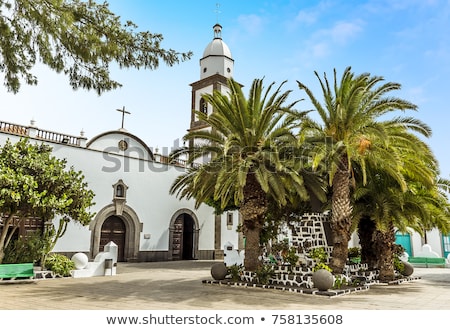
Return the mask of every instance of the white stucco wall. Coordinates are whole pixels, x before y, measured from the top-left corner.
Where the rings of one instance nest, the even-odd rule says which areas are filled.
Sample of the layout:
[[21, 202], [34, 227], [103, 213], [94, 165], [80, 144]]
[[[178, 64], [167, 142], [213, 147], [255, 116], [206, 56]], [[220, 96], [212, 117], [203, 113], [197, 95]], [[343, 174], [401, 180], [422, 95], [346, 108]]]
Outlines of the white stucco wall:
[[[114, 133], [94, 142], [95, 150], [52, 143], [47, 143], [53, 147], [54, 156], [67, 160], [67, 167], [73, 166], [75, 170], [82, 171], [89, 188], [95, 192], [94, 205], [90, 211], [97, 212], [113, 202], [113, 185], [121, 179], [128, 187], [126, 199], [126, 205], [134, 211], [143, 225], [140, 235], [140, 251], [167, 251], [169, 247], [169, 227], [171, 218], [179, 209], [188, 209], [193, 212], [198, 220], [199, 229], [199, 236], [198, 249], [203, 250], [214, 250], [214, 216], [212, 208], [202, 205], [199, 209], [195, 209], [193, 200], [179, 200], [176, 196], [168, 194], [170, 187], [176, 178], [183, 173], [184, 169], [178, 167], [155, 163], [149, 160], [143, 160], [112, 153], [105, 153], [100, 151], [116, 144], [123, 137]], [[89, 251], [91, 243], [91, 232], [88, 226], [81, 226], [80, 224], [71, 222], [66, 233], [58, 242], [54, 250], [55, 252], [62, 251], [68, 252]], [[19, 140], [18, 136], [0, 133], [0, 145], [4, 143], [8, 137], [13, 143]], [[132, 145], [136, 148], [142, 147], [131, 139]], [[149, 240], [143, 237], [147, 234], [151, 234]]]
[[228, 229], [227, 222], [227, 213], [229, 212], [225, 212], [222, 216], [221, 214], [221, 247], [219, 248], [223, 249], [225, 244], [228, 242], [232, 244], [236, 250], [237, 248], [238, 250], [239, 236], [239, 235], [237, 231], [239, 224], [239, 212], [237, 211], [232, 211], [233, 219], [233, 224], [230, 229], [229, 227]]

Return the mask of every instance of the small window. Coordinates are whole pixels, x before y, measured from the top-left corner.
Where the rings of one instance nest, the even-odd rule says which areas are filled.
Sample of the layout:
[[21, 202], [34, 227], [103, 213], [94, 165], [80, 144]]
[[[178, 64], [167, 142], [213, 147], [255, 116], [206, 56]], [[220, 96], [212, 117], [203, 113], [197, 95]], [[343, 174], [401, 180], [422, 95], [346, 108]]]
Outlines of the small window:
[[206, 73], [207, 72], [207, 68], [205, 68], [207, 67], [203, 68], [203, 73]]
[[227, 213], [227, 226], [232, 226], [233, 224], [233, 213]]
[[124, 189], [123, 185], [119, 184], [116, 187], [116, 197], [124, 197]]

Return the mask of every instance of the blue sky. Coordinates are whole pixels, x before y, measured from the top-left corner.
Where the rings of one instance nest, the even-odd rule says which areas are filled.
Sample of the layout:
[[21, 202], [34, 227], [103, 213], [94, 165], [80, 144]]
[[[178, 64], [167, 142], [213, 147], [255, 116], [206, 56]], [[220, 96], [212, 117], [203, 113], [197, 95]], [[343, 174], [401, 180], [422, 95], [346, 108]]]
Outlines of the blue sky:
[[[254, 78], [264, 78], [266, 83], [287, 81], [285, 87], [292, 90], [292, 101], [306, 97], [295, 84], [297, 80], [306, 84], [319, 96], [320, 91], [314, 71], [331, 75], [335, 67], [339, 75], [349, 65], [355, 73], [369, 72], [402, 85], [402, 89], [393, 95], [402, 97], [418, 105], [420, 111], [409, 114], [422, 120], [432, 128], [433, 136], [428, 141], [440, 163], [442, 176], [450, 178], [450, 158], [446, 145], [449, 139], [449, 106], [447, 100], [450, 90], [450, 0], [376, 0], [360, 1], [338, 0], [311, 1], [281, 0], [262, 1], [221, 0], [218, 14], [215, 6], [219, 1], [205, 0], [186, 1], [164, 0], [112, 0], [109, 7], [124, 20], [133, 20], [141, 29], [164, 35], [163, 47], [183, 51], [194, 51], [192, 60], [170, 67], [163, 65], [155, 71], [113, 70], [113, 76], [123, 84], [123, 88], [98, 96], [93, 92], [71, 90], [66, 78], [41, 67], [36, 68], [39, 80], [39, 86], [24, 86], [18, 94], [7, 93], [5, 88], [0, 88], [0, 120], [27, 125], [33, 118], [39, 128], [75, 135], [82, 130], [89, 139], [105, 131], [120, 128], [122, 116], [115, 110], [124, 106], [132, 113], [125, 118], [125, 128], [145, 141], [149, 146], [170, 149], [176, 140], [181, 138], [189, 127], [191, 100], [191, 89], [189, 84], [198, 80], [200, 76], [199, 60], [205, 47], [213, 38], [212, 26], [218, 21], [223, 27], [222, 37], [229, 47], [235, 61], [235, 79], [248, 88]], [[309, 109], [308, 102], [300, 102], [296, 108], [303, 110]]]

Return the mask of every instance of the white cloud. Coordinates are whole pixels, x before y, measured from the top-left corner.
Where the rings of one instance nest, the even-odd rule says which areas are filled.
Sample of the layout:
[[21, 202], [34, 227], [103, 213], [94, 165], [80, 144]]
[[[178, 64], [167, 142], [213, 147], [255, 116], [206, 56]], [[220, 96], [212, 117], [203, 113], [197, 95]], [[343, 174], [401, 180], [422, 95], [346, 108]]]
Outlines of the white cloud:
[[238, 17], [238, 21], [243, 30], [247, 32], [248, 34], [252, 35], [256, 35], [260, 33], [263, 29], [264, 25], [264, 21], [260, 16], [253, 14], [249, 14], [251, 15], [241, 15]]
[[312, 10], [301, 10], [296, 16], [295, 18], [295, 22], [298, 23], [302, 23], [308, 25], [310, 25], [316, 22], [318, 17], [318, 13], [316, 11]]
[[328, 38], [332, 42], [340, 45], [347, 44], [350, 40], [355, 38], [363, 29], [363, 23], [360, 19], [352, 22], [347, 21], [343, 21], [337, 22], [334, 26], [329, 29], [318, 31], [320, 36]]
[[356, 38], [363, 30], [363, 22], [359, 20], [355, 21], [341, 21], [336, 23], [330, 28], [317, 31], [306, 43], [305, 49], [308, 49], [307, 54], [316, 58], [323, 58], [328, 56], [332, 53], [334, 46], [342, 46], [348, 44], [351, 40]]
[[330, 49], [329, 44], [328, 44], [324, 42], [320, 42], [315, 44], [311, 47], [312, 50], [311, 55], [315, 58], [322, 58], [328, 56], [330, 52]]
[[293, 21], [293, 25], [296, 26], [299, 24], [307, 25], [311, 25], [319, 21], [319, 19], [323, 14], [325, 12], [331, 7], [332, 7], [332, 2], [330, 1], [322, 1], [315, 6], [307, 9], [303, 9], [298, 12]]

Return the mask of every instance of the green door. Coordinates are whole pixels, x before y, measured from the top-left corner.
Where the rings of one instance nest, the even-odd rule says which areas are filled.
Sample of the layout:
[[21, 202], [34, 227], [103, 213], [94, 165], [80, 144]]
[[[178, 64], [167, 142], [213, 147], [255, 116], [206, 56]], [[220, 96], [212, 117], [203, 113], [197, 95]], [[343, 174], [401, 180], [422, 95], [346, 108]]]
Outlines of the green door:
[[442, 239], [443, 249], [444, 257], [447, 258], [447, 257], [450, 253], [450, 235], [442, 235]]
[[402, 246], [408, 254], [410, 256], [412, 256], [411, 239], [410, 235], [411, 234], [407, 233], [396, 232], [395, 237], [395, 243]]

